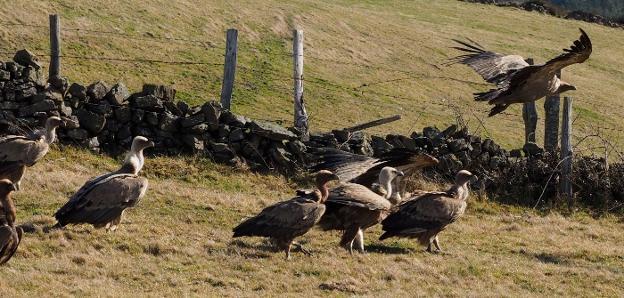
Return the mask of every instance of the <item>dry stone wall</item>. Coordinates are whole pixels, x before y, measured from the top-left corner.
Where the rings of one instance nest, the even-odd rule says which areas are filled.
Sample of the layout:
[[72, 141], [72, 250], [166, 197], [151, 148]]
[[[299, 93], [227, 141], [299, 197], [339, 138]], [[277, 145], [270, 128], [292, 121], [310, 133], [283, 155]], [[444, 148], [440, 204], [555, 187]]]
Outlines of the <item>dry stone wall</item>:
[[[435, 127], [427, 127], [408, 136], [392, 134], [384, 136], [370, 136], [362, 132], [347, 133], [340, 129], [325, 133], [311, 133], [309, 142], [301, 142], [294, 129], [285, 128], [275, 123], [250, 119], [223, 109], [217, 102], [211, 101], [199, 106], [191, 106], [182, 101], [176, 101], [176, 90], [166, 86], [145, 84], [140, 92], [131, 93], [122, 82], [111, 84], [99, 81], [86, 86], [59, 79], [46, 84], [36, 58], [26, 50], [17, 52], [13, 61], [0, 63], [0, 134], [23, 133], [42, 124], [51, 115], [61, 116], [66, 122], [58, 131], [61, 143], [83, 146], [115, 155], [126, 151], [135, 135], [143, 135], [154, 141], [156, 146], [147, 153], [168, 155], [189, 154], [201, 154], [218, 162], [234, 165], [245, 165], [256, 171], [273, 171], [290, 174], [304, 170], [315, 163], [314, 148], [330, 147], [368, 156], [380, 156], [393, 148], [403, 148], [428, 153], [438, 158], [441, 164], [425, 173], [429, 176], [450, 182], [458, 170], [467, 169], [482, 177], [475, 187], [483, 190], [493, 197], [507, 202], [534, 205], [543, 191], [542, 202], [551, 203], [557, 199], [558, 157], [545, 151], [535, 144], [527, 144], [521, 149], [507, 151], [490, 139], [470, 134], [467, 129], [452, 125], [442, 130]], [[624, 185], [620, 182], [624, 169], [624, 165], [618, 164], [606, 168], [604, 160], [581, 157], [575, 161], [574, 182], [579, 200], [584, 205], [602, 210], [618, 204], [624, 196]]]

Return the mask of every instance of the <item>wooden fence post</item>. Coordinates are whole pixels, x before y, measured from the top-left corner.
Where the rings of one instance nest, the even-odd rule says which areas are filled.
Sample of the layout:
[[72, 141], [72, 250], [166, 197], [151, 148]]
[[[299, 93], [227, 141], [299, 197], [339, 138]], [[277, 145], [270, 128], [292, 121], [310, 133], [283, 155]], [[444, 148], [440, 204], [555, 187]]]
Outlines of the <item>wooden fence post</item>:
[[565, 97], [564, 100], [562, 128], [561, 131], [561, 148], [562, 170], [561, 189], [560, 193], [565, 197], [568, 202], [568, 206], [572, 208], [574, 202], [572, 184], [572, 175], [573, 157], [571, 137], [572, 137], [572, 103], [573, 101], [571, 97]]
[[226, 46], [224, 67], [224, 71], [221, 94], [221, 103], [222, 107], [229, 110], [231, 107], [231, 99], [233, 91], [237, 59], [237, 37], [238, 31], [235, 29], [228, 29], [226, 35]]
[[[545, 116], [544, 141], [544, 149], [548, 151], [555, 152], [557, 148], [559, 133], [559, 124], [560, 102], [560, 94], [555, 95], [547, 97], [544, 103]], [[557, 74], [558, 77], [561, 78], [561, 73], [560, 70]]]
[[61, 53], [60, 46], [61, 41], [60, 32], [60, 20], [58, 15], [54, 14], [55, 15], [49, 15], [50, 37], [50, 59], [49, 74], [48, 79], [49, 81], [54, 78], [60, 78], [60, 57]]
[[[525, 126], [525, 144], [530, 142], [535, 143], [536, 141], [536, 135], [535, 135], [537, 124], [538, 116], [536, 108], [535, 102], [523, 103], [522, 114]], [[534, 61], [533, 58], [527, 58], [526, 61], [529, 65], [533, 65]]]
[[308, 116], [306, 110], [303, 92], [303, 62], [304, 64], [303, 55], [303, 30], [293, 30], [293, 55], [294, 77], [294, 125], [301, 133], [303, 140], [307, 140], [309, 136]]

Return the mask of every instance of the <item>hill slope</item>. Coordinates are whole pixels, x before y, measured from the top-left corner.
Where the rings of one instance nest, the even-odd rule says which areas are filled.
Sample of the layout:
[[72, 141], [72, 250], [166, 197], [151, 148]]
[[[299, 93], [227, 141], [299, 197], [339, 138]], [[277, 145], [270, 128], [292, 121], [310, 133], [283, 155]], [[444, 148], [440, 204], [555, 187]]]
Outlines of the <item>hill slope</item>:
[[[340, 235], [315, 230], [300, 239], [314, 254], [311, 258], [295, 252], [291, 262], [284, 261], [283, 254], [271, 252], [267, 244], [256, 238], [231, 241], [231, 229], [244, 218], [272, 203], [291, 196], [291, 185], [281, 178], [262, 176], [236, 171], [201, 160], [156, 158], [146, 160], [145, 174], [150, 180], [149, 192], [136, 208], [127, 212], [120, 228], [114, 234], [84, 226], [75, 226], [47, 233], [40, 231], [26, 236], [15, 257], [5, 266], [0, 267], [0, 297], [65, 295], [80, 296], [214, 296], [246, 297], [289, 295], [293, 296], [348, 295], [389, 296], [540, 296], [548, 294], [563, 296], [622, 296], [624, 292], [624, 256], [622, 225], [617, 219], [608, 217], [597, 220], [580, 213], [568, 219], [556, 214], [543, 216], [535, 212], [478, 201], [473, 194], [466, 215], [440, 235], [440, 242], [445, 253], [434, 255], [426, 253], [414, 241], [390, 239], [379, 243], [380, 227], [375, 227], [366, 232], [367, 254], [351, 256], [337, 245]], [[40, 226], [53, 224], [51, 216], [87, 178], [116, 168], [116, 161], [68, 148], [53, 150], [46, 160], [29, 170], [22, 184], [24, 191], [15, 194], [19, 223], [34, 222]]]
[[[580, 91], [569, 94], [575, 97], [575, 111], [579, 115], [574, 127], [580, 136], [588, 124], [624, 129], [624, 124], [619, 120], [623, 104], [620, 98], [624, 92], [624, 63], [621, 58], [621, 49], [624, 45], [624, 31], [512, 9], [466, 3], [452, 0], [426, 1], [335, 1], [331, 3], [316, 0], [292, 2], [264, 1], [210, 2], [196, 1], [115, 1], [103, 3], [61, 0], [53, 2], [22, 2], [0, 6], [0, 18], [8, 22], [19, 22], [42, 27], [0, 25], [1, 52], [27, 47], [45, 53], [47, 48], [47, 13], [58, 12], [62, 17], [64, 54], [91, 57], [143, 58], [169, 61], [177, 60], [222, 64], [224, 32], [229, 27], [239, 28], [239, 66], [233, 109], [249, 116], [291, 122], [291, 30], [295, 25], [305, 29], [305, 90], [313, 131], [349, 126], [376, 117], [402, 113], [405, 120], [377, 129], [405, 133], [432, 124], [443, 126], [455, 121], [454, 111], [443, 105], [450, 103], [459, 106], [470, 126], [506, 145], [519, 146], [523, 141], [523, 127], [520, 117], [520, 107], [511, 108], [510, 114], [480, 121], [486, 114], [484, 104], [472, 102], [471, 93], [489, 88], [467, 67], [437, 67], [456, 53], [450, 49], [452, 38], [473, 38], [495, 51], [521, 54], [542, 62], [558, 54], [578, 36], [578, 27], [586, 28], [594, 41], [595, 52], [587, 64], [570, 67], [564, 74], [565, 79], [577, 85]], [[87, 83], [101, 78], [111, 83], [121, 79], [136, 89], [145, 81], [176, 85], [181, 98], [195, 103], [219, 96], [222, 67], [218, 65], [182, 65], [65, 58], [63, 64], [64, 73], [73, 80]], [[105, 33], [100, 31], [125, 33], [124, 35]]]

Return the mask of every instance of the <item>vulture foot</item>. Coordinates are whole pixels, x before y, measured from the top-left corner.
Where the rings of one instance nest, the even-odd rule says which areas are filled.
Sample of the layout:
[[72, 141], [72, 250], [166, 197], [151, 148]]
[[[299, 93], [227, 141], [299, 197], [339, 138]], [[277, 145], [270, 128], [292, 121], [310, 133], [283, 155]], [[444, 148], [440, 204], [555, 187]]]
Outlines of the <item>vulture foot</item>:
[[294, 242], [293, 245], [294, 246], [306, 255], [308, 256], [312, 256], [312, 252], [305, 248], [299, 243]]

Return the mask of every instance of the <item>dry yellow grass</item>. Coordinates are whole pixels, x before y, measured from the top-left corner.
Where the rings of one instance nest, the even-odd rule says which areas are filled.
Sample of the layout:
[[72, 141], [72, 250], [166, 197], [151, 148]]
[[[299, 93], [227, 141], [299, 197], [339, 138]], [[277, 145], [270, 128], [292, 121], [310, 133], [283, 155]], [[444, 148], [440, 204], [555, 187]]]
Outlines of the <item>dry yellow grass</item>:
[[[375, 241], [380, 233], [379, 226], [370, 230], [366, 239], [368, 254], [351, 256], [337, 246], [339, 234], [315, 230], [300, 239], [315, 253], [311, 258], [296, 252], [292, 261], [284, 261], [282, 253], [271, 252], [263, 241], [255, 238], [231, 241], [231, 229], [242, 219], [259, 211], [262, 207], [290, 196], [294, 185], [278, 177], [257, 175], [187, 158], [157, 158], [147, 160], [145, 173], [150, 179], [150, 189], [138, 207], [128, 212], [119, 230], [111, 233], [85, 226], [73, 226], [61, 231], [27, 234], [15, 257], [6, 266], [0, 267], [0, 296], [211, 296], [346, 296], [355, 295], [378, 296], [545, 296], [624, 296], [624, 255], [622, 225], [616, 218], [593, 219], [580, 213], [567, 219], [557, 214], [540, 215], [528, 210], [472, 200], [467, 215], [442, 234], [440, 240], [445, 253], [437, 255], [427, 254], [415, 242], [407, 240]], [[51, 216], [88, 177], [116, 168], [116, 161], [66, 147], [61, 151], [55, 149], [44, 161], [28, 171], [23, 184], [25, 191], [15, 194], [21, 223], [34, 222], [41, 226], [53, 224]]]
[[[292, 121], [291, 76], [291, 28], [298, 26], [305, 30], [305, 89], [313, 130], [326, 130], [397, 113], [404, 115], [404, 120], [379, 128], [375, 132], [408, 133], [429, 124], [443, 126], [454, 122], [453, 112], [438, 104], [453, 103], [461, 107], [471, 127], [507, 146], [520, 146], [523, 141], [523, 127], [520, 117], [504, 115], [484, 120], [485, 131], [474, 116], [485, 117], [487, 108], [483, 103], [475, 103], [471, 98], [472, 92], [487, 90], [481, 79], [467, 67], [436, 67], [458, 52], [451, 49], [451, 38], [471, 38], [496, 51], [533, 57], [539, 63], [552, 58], [579, 36], [578, 28], [583, 27], [591, 35], [595, 50], [588, 63], [567, 68], [563, 77], [579, 87], [579, 91], [570, 93], [575, 99], [576, 135], [584, 135], [589, 124], [624, 129], [621, 117], [624, 89], [623, 30], [512, 9], [466, 3], [454, 0], [380, 1], [328, 1], [312, 0], [290, 1], [168, 1], [162, 0], [140, 1], [0, 1], [0, 19], [45, 26], [41, 28], [0, 25], [0, 48], [10, 50], [26, 47], [45, 53], [48, 46], [46, 26], [48, 13], [58, 13], [62, 16], [64, 54], [72, 55], [200, 61], [222, 63], [225, 30], [230, 27], [239, 28], [239, 68], [232, 109], [251, 117]], [[63, 70], [72, 80], [87, 83], [101, 78], [113, 84], [117, 80], [126, 81], [135, 91], [145, 82], [172, 84], [178, 89], [181, 98], [196, 103], [219, 96], [222, 67], [206, 65], [192, 66], [64, 59]], [[176, 41], [152, 42], [147, 35], [209, 41], [211, 44], [190, 44]], [[140, 40], [121, 38], [115, 35], [68, 30], [72, 28], [113, 31], [140, 36]], [[619, 142], [620, 133], [605, 130], [606, 135]], [[520, 109], [517, 105], [509, 111], [520, 115]], [[327, 113], [328, 108], [339, 113]], [[540, 124], [538, 134], [543, 135]]]

